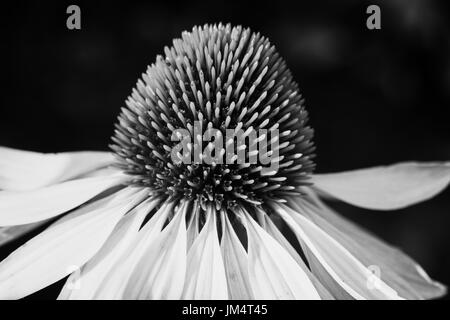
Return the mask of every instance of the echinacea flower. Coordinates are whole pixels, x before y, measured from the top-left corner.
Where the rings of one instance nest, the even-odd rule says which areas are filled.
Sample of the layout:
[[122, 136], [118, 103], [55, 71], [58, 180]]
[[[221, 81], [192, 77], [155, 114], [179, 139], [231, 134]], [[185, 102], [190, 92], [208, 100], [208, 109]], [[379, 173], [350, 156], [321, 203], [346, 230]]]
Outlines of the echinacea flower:
[[[17, 249], [0, 263], [0, 298], [22, 298], [68, 276], [59, 299], [425, 299], [439, 297], [445, 293], [445, 287], [429, 278], [420, 266], [410, 258], [342, 217], [322, 202], [322, 197], [340, 200], [359, 207], [377, 210], [394, 210], [427, 200], [446, 188], [450, 180], [450, 162], [419, 163], [411, 162], [332, 174], [314, 174], [313, 131], [307, 124], [308, 116], [298, 88], [284, 62], [266, 38], [247, 29], [219, 24], [193, 28], [192, 32], [186, 32], [148, 68], [120, 114], [113, 137], [112, 152], [74, 152], [49, 155], [0, 147], [0, 245], [44, 223], [49, 227]], [[193, 122], [199, 122], [205, 129], [214, 127], [224, 134], [226, 129], [258, 130], [265, 128], [278, 131], [279, 135], [270, 139], [277, 144], [265, 153], [277, 167], [271, 171], [257, 163], [187, 163], [175, 161], [171, 153], [179, 141], [173, 141], [173, 133], [181, 127], [194, 140]], [[224, 147], [215, 149], [215, 156], [226, 154]]]

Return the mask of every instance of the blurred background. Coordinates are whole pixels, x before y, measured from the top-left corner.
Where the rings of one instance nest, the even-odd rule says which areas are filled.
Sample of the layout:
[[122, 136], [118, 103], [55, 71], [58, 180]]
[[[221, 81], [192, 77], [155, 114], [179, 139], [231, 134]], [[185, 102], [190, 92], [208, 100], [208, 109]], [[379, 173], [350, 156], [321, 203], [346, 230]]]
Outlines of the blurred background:
[[[237, 2], [227, 1], [189, 1], [179, 4], [169, 1], [124, 2], [80, 1], [20, 1], [1, 5], [0, 21], [2, 85], [0, 89], [0, 145], [43, 152], [57, 152], [73, 150], [107, 150], [115, 119], [138, 78], [172, 40], [194, 25], [219, 22], [245, 25], [267, 36], [286, 60], [301, 88], [316, 134], [318, 172], [340, 171], [410, 160], [450, 160], [450, 13], [449, 2], [422, 0], [363, 1], [357, 0], [294, 2], [277, 1]], [[343, 204], [336, 205], [338, 210], [414, 257], [433, 278], [450, 286], [450, 188], [430, 201], [406, 209], [390, 212], [377, 212], [354, 208]], [[375, 3], [381, 7], [381, 30], [367, 30], [366, 25], [366, 7]], [[66, 9], [71, 3], [81, 7], [81, 30], [68, 30], [66, 26]], [[35, 294], [31, 298], [55, 298], [62, 281]], [[0, 249], [0, 258], [4, 258], [18, 243]]]

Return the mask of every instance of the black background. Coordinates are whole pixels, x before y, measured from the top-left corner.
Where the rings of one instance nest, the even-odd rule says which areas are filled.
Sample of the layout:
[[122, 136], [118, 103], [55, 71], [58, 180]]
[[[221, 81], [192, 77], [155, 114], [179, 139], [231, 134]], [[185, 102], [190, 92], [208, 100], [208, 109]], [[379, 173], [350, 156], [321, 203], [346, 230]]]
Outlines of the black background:
[[[245, 25], [267, 36], [286, 60], [300, 86], [310, 112], [317, 148], [317, 172], [339, 171], [409, 160], [450, 160], [450, 34], [449, 3], [421, 0], [364, 1], [358, 0], [292, 2], [278, 1], [228, 1], [188, 1], [178, 4], [174, 1], [133, 3], [129, 2], [37, 1], [33, 2], [19, 1], [12, 4], [1, 4], [1, 50], [0, 145], [45, 152], [58, 152], [72, 150], [107, 150], [115, 119], [139, 76], [171, 40], [198, 24], [220, 22]], [[377, 212], [354, 208], [343, 204], [336, 205], [340, 211], [413, 256], [433, 278], [450, 285], [450, 234], [448, 229], [450, 220], [450, 189], [432, 200], [403, 210], [388, 212]], [[81, 7], [82, 30], [66, 29], [66, 7], [75, 3]], [[367, 30], [366, 25], [368, 4], [378, 4], [381, 8], [382, 30]], [[40, 298], [50, 297], [56, 292], [58, 284], [35, 295]], [[13, 247], [9, 246], [0, 253], [3, 257]]]

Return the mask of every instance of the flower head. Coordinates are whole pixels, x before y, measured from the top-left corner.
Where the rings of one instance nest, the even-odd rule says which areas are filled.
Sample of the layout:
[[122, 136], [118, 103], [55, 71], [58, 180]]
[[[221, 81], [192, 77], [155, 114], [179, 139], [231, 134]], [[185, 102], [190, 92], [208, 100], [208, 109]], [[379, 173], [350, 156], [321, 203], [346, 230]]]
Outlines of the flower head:
[[421, 299], [438, 297], [446, 291], [444, 286], [430, 279], [412, 259], [343, 218], [320, 199], [340, 200], [367, 209], [391, 210], [405, 207], [430, 198], [446, 188], [450, 180], [450, 162], [418, 163], [412, 162], [332, 174], [314, 174], [312, 130], [307, 124], [308, 116], [297, 86], [285, 64], [266, 38], [247, 29], [220, 25], [196, 27], [175, 41], [138, 82], [120, 115], [113, 138], [112, 152], [78, 152], [44, 154], [0, 147], [0, 245], [43, 224], [49, 227], [0, 262], [0, 298], [21, 298], [69, 276], [59, 298], [66, 299]]
[[[301, 194], [299, 187], [306, 185], [314, 166], [312, 160], [314, 147], [312, 141], [313, 131], [307, 124], [308, 115], [303, 105], [303, 100], [289, 70], [274, 48], [265, 37], [244, 28], [219, 25], [208, 25], [183, 33], [182, 38], [173, 41], [173, 46], [165, 49], [165, 57], [158, 56], [155, 64], [150, 66], [127, 101], [127, 108], [122, 109], [113, 139], [112, 149], [118, 156], [121, 169], [134, 177], [133, 183], [145, 186], [164, 197], [178, 199], [197, 199], [204, 209], [211, 202], [217, 209], [233, 207], [237, 204], [262, 204], [267, 201], [279, 201], [286, 195]], [[277, 154], [278, 158], [271, 161], [277, 162], [279, 170], [264, 171], [260, 163], [224, 163], [212, 165], [200, 162], [178, 165], [170, 155], [178, 142], [173, 139], [174, 130], [184, 128], [192, 141], [196, 141], [199, 135], [203, 136], [208, 128], [217, 128], [220, 137], [226, 137], [226, 130], [249, 132], [253, 129], [277, 130], [280, 134], [270, 138], [277, 140]], [[222, 157], [226, 156], [226, 145], [222, 144], [221, 148], [214, 152]], [[248, 157], [252, 145], [244, 145], [246, 153], [242, 155]], [[208, 144], [201, 141], [198, 146], [203, 150]], [[199, 132], [195, 133], [195, 122], [200, 126]], [[257, 147], [257, 141], [249, 141], [253, 145]]]

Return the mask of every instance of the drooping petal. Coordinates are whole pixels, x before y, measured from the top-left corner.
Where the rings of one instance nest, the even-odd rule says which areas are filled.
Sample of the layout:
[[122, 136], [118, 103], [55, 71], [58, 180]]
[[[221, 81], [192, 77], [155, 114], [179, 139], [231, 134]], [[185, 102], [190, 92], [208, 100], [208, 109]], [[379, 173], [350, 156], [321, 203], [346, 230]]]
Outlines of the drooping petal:
[[95, 293], [94, 299], [109, 299], [129, 299], [124, 293], [126, 287], [134, 270], [149, 246], [151, 245], [160, 234], [163, 226], [168, 217], [172, 213], [173, 203], [163, 203], [161, 206], [139, 232], [138, 235], [124, 251], [123, 255], [114, 263]]
[[450, 181], [450, 162], [425, 163], [407, 162], [393, 165], [329, 174], [319, 174], [313, 175], [312, 181], [316, 188], [340, 200], [363, 208], [379, 210], [393, 210], [403, 208], [431, 198], [447, 187]]
[[328, 291], [316, 277], [308, 268], [300, 256], [294, 248], [283, 235], [281, 232], [267, 215], [264, 216], [265, 221], [264, 230], [282, 245], [285, 250], [290, 254], [306, 274], [310, 280], [313, 284], [320, 296], [322, 300], [333, 300], [334, 298], [332, 294]]
[[6, 226], [27, 224], [47, 219], [66, 212], [79, 206], [104, 191], [123, 182], [125, 176], [118, 174], [105, 177], [95, 177], [73, 180], [31, 191], [20, 192], [0, 191], [0, 226]]
[[356, 299], [401, 299], [395, 290], [390, 287], [380, 278], [375, 278], [375, 276], [368, 267], [363, 265], [359, 260], [334, 239], [306, 218], [283, 204], [277, 205], [276, 203], [275, 209], [291, 228], [293, 230], [300, 242], [304, 244], [304, 249], [309, 251], [320, 263], [329, 275], [350, 295]]
[[220, 249], [216, 223], [216, 213], [210, 207], [207, 211], [207, 219], [199, 235], [188, 252], [186, 276], [185, 285], [183, 295], [183, 299], [203, 299], [207, 300], [214, 299], [228, 299], [228, 294], [225, 270]]
[[0, 227], [0, 246], [4, 245], [11, 241], [13, 241], [21, 237], [22, 236], [46, 223], [48, 221], [41, 221], [33, 223], [22, 225], [6, 227]]
[[316, 300], [320, 299], [318, 292], [306, 274], [286, 250], [273, 238], [257, 224], [249, 214], [243, 210], [248, 239], [248, 252], [249, 260], [248, 265], [253, 294], [256, 299], [293, 299]]
[[179, 208], [170, 222], [152, 243], [150, 243], [147, 249], [136, 266], [130, 278], [124, 294], [127, 299], [180, 299], [183, 290], [186, 271], [186, 258], [187, 254], [186, 245], [187, 241], [185, 217], [189, 203], [185, 202], [179, 204]]
[[380, 269], [380, 278], [400, 294], [399, 295], [407, 299], [429, 299], [441, 296], [446, 293], [446, 288], [442, 285], [430, 279], [423, 269], [412, 259], [400, 250], [391, 246], [335, 212], [318, 199], [315, 195], [311, 193], [307, 201], [301, 201], [290, 199], [289, 204], [294, 207], [340, 243], [362, 262], [366, 265], [375, 265]]
[[253, 295], [250, 282], [250, 278], [248, 272], [248, 256], [246, 251], [233, 228], [226, 213], [222, 211], [221, 214], [221, 218], [223, 230], [223, 235], [221, 241], [221, 247], [225, 269], [228, 286], [229, 295], [231, 299], [244, 300], [253, 299]]
[[66, 180], [71, 179], [99, 168], [104, 167], [113, 163], [113, 156], [108, 152], [68, 152], [53, 154], [46, 154], [35, 152], [19, 150], [4, 147], [0, 147], [0, 189], [15, 191], [22, 191], [35, 189]]
[[306, 245], [302, 241], [301, 244], [304, 249], [303, 251], [308, 262], [311, 271], [314, 275], [332, 296], [336, 300], [356, 300], [353, 296], [348, 293], [339, 283], [339, 282], [334, 279], [332, 275], [330, 275], [318, 259], [314, 255], [313, 253], [309, 251]]
[[197, 237], [198, 237], [199, 233], [199, 216], [200, 206], [198, 205], [198, 201], [194, 201], [193, 210], [190, 217], [187, 229], [187, 250], [189, 250]]
[[157, 205], [159, 201], [151, 198], [146, 200], [136, 207], [122, 218], [98, 253], [83, 266], [79, 272], [75, 272], [67, 279], [66, 283], [57, 299], [67, 299], [76, 300], [81, 299], [85, 300], [94, 298], [96, 292], [101, 284], [107, 276], [113, 265], [119, 262], [121, 257], [137, 237], [140, 226], [149, 212]]
[[41, 289], [63, 278], [83, 266], [101, 247], [121, 217], [135, 205], [142, 201], [147, 192], [130, 193], [130, 190], [123, 190], [118, 202], [113, 196], [99, 201], [104, 205], [100, 206], [96, 203], [84, 207], [69, 214], [55, 223], [46, 230], [15, 251], [0, 263], [0, 299], [16, 299], [21, 298]]

